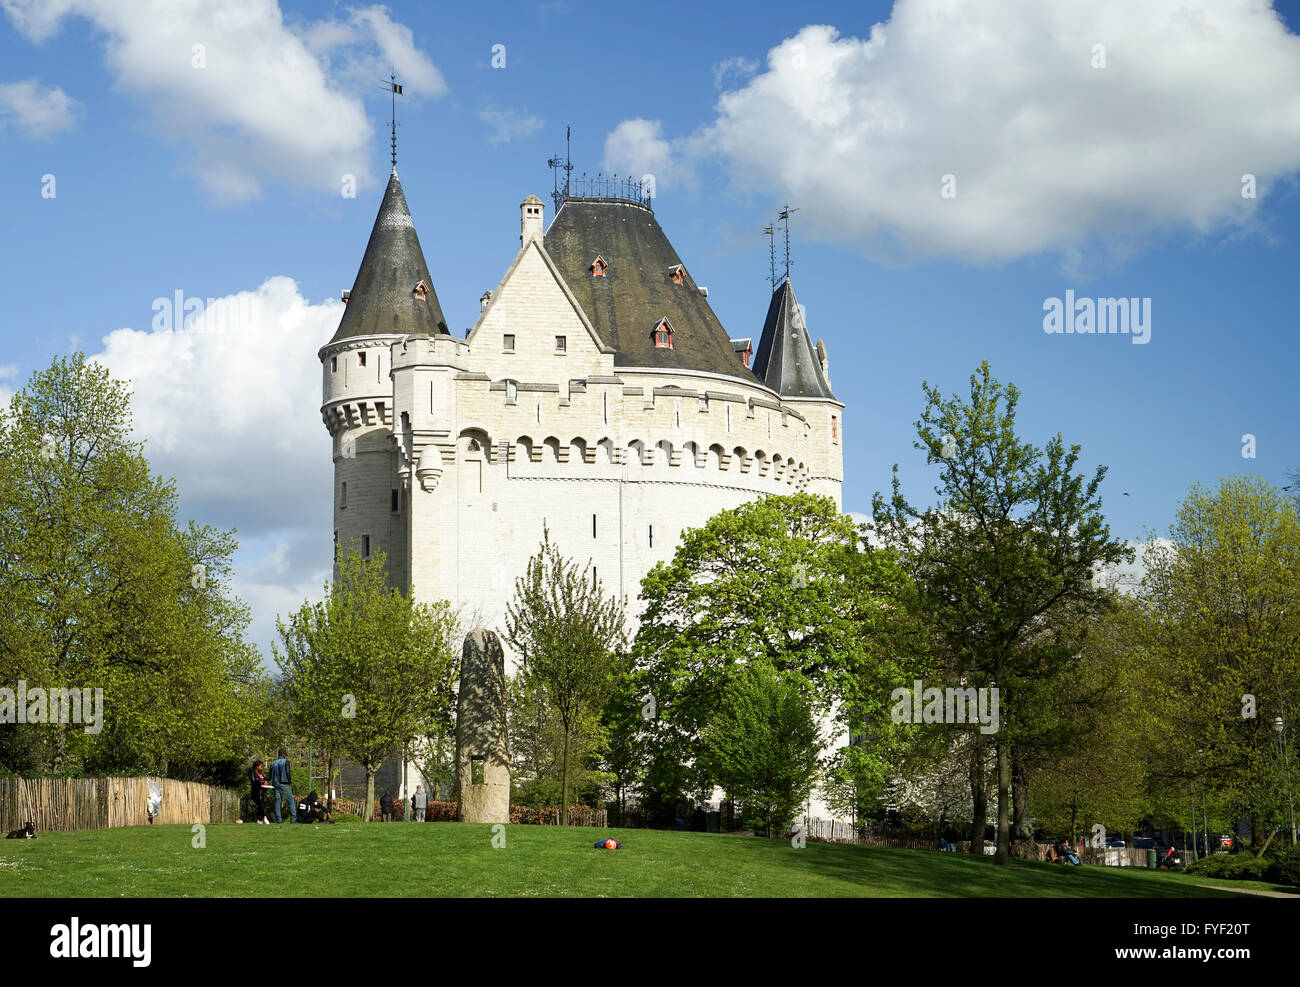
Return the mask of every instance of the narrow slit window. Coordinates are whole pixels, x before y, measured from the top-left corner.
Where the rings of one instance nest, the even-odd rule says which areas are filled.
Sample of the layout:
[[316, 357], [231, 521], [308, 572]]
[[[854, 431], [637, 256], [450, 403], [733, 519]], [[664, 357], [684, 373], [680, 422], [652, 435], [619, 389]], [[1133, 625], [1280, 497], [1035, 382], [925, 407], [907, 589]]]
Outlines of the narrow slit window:
[[367, 534], [362, 536], [362, 541], [363, 557], [368, 558], [370, 557], [370, 536]]
[[597, 537], [597, 515], [593, 513], [592, 516], [592, 537], [595, 538]]
[[395, 488], [391, 489], [390, 508], [393, 513], [399, 512], [399, 490]]
[[654, 531], [653, 524], [648, 524], [648, 544], [649, 548], [653, 549], [654, 543]]
[[359, 365], [364, 368], [367, 364], [367, 353], [364, 351], [359, 351], [358, 355], [359, 359]]
[[345, 509], [347, 506], [347, 482], [343, 481], [341, 485], [340, 504], [340, 509]]
[[331, 359], [331, 372], [337, 372], [338, 367], [337, 362], [337, 356], [333, 356]]

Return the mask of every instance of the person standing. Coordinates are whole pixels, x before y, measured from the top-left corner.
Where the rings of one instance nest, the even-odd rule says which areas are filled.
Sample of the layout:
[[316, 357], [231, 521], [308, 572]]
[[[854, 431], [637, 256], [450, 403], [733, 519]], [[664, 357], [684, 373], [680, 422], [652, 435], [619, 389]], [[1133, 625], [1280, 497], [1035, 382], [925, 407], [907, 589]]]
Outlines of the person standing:
[[290, 816], [291, 822], [297, 823], [297, 804], [292, 791], [290, 765], [287, 755], [287, 751], [281, 747], [278, 752], [279, 756], [271, 765], [271, 782], [274, 794], [274, 815], [276, 824], [283, 822], [281, 807], [281, 799], [287, 799], [290, 809]]
[[380, 800], [381, 817], [383, 822], [388, 822], [392, 821], [393, 813], [393, 800], [386, 788], [381, 795]]
[[421, 785], [418, 784], [412, 798], [412, 803], [415, 822], [424, 822], [426, 818], [427, 796]]
[[266, 816], [264, 800], [265, 796], [265, 777], [261, 770], [264, 763], [260, 760], [255, 760], [248, 773], [251, 790], [250, 797], [257, 811], [257, 824], [269, 824]]

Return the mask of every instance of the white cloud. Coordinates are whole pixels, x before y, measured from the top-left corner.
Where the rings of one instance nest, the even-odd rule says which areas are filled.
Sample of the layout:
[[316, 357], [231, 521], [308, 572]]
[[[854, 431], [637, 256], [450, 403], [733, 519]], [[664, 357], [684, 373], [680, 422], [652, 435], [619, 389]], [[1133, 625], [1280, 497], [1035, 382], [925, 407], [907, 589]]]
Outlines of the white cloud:
[[35, 78], [18, 82], [0, 84], [0, 131], [10, 118], [33, 139], [47, 139], [73, 126], [73, 108], [77, 104], [58, 86], [41, 87]]
[[[292, 279], [272, 276], [255, 290], [212, 300], [175, 331], [116, 330], [103, 338], [103, 351], [91, 357], [118, 378], [130, 380], [136, 440], [143, 440], [154, 473], [176, 478], [182, 518], [238, 530], [241, 544], [233, 588], [254, 610], [250, 636], [268, 658], [276, 614], [295, 609], [305, 597], [317, 598], [331, 566], [331, 458], [329, 437], [320, 419], [321, 367], [316, 351], [334, 334], [343, 305], [334, 299], [316, 305], [303, 298]], [[154, 320], [161, 323], [167, 309], [160, 309]]]
[[[720, 94], [714, 120], [695, 134], [683, 150], [719, 156], [738, 188], [798, 204], [803, 227], [827, 239], [856, 243], [875, 256], [911, 258], [941, 256], [996, 262], [1042, 251], [1120, 254], [1159, 232], [1240, 230], [1267, 220], [1255, 211], [1276, 183], [1300, 169], [1300, 41], [1260, 0], [1003, 0], [996, 4], [966, 4], [943, 0], [898, 0], [888, 22], [874, 26], [868, 38], [842, 37], [833, 27], [810, 25], [768, 51], [766, 68], [742, 88]], [[610, 138], [633, 126], [645, 155], [676, 145], [637, 121], [625, 121]], [[1244, 173], [1256, 175], [1259, 199], [1242, 198]], [[955, 175], [957, 198], [942, 198], [941, 181]], [[1097, 44], [1105, 45], [1105, 68], [1093, 68]]]
[[729, 76], [744, 78], [752, 76], [758, 67], [756, 62], [742, 56], [734, 56], [723, 60], [713, 66], [713, 75], [715, 88], [721, 89], [725, 87]]
[[492, 144], [508, 143], [518, 137], [526, 137], [540, 130], [544, 124], [543, 118], [533, 115], [525, 115], [514, 109], [501, 109], [489, 107], [478, 112], [479, 119], [494, 129], [488, 140]]
[[671, 142], [663, 137], [661, 121], [633, 118], [622, 122], [606, 137], [602, 164], [606, 172], [626, 176], [640, 177], [648, 174], [654, 176], [654, 186], [660, 187], [676, 182], [689, 183], [692, 177], [685, 140]]
[[[18, 32], [38, 44], [54, 35], [69, 14], [88, 20], [104, 38], [106, 61], [119, 87], [141, 99], [151, 112], [159, 136], [189, 155], [191, 169], [218, 198], [237, 201], [258, 196], [266, 180], [337, 192], [344, 174], [355, 175], [363, 186], [371, 180], [369, 162], [375, 141], [360, 95], [374, 92], [378, 64], [399, 68], [414, 94], [438, 95], [446, 89], [442, 77], [428, 57], [416, 49], [411, 31], [391, 20], [382, 6], [354, 10], [348, 23], [287, 25], [275, 0], [224, 0], [219, 4], [188, 0], [0, 0], [0, 5]], [[342, 65], [332, 68], [328, 54], [339, 47], [346, 52]]]

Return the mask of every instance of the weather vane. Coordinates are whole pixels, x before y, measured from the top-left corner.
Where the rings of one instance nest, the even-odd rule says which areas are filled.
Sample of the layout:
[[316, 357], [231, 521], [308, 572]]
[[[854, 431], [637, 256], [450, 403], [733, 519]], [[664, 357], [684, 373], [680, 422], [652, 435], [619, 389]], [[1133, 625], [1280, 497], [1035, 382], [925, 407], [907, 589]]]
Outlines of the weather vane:
[[390, 92], [392, 104], [391, 111], [391, 152], [392, 168], [396, 168], [396, 129], [395, 106], [395, 96], [403, 93], [403, 86], [395, 82], [395, 74], [390, 74], [390, 80], [384, 84], [385, 90]]
[[[571, 125], [566, 125], [566, 155], [562, 162], [558, 155], [548, 159], [548, 165], [553, 171], [553, 199], [557, 212], [562, 201], [568, 198], [570, 191], [570, 174], [574, 167], [571, 162]], [[560, 192], [558, 180], [558, 172], [562, 168], [565, 172], [564, 193]]]
[[789, 218], [792, 213], [798, 211], [798, 208], [791, 208], [787, 203], [779, 214], [777, 218], [783, 222], [785, 251], [785, 279], [789, 281], [789, 273], [791, 264], [790, 257], [789, 224]]
[[769, 237], [770, 280], [771, 290], [775, 291], [776, 286], [775, 271], [774, 232], [774, 224], [769, 224], [764, 227], [763, 233]]

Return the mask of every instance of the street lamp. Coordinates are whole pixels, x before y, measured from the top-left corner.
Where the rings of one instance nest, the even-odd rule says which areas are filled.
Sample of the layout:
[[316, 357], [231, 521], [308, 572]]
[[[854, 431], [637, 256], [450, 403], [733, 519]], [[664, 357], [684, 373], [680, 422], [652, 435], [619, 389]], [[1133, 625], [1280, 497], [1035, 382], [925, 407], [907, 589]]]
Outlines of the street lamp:
[[1294, 848], [1296, 844], [1296, 833], [1293, 798], [1291, 788], [1289, 774], [1289, 757], [1285, 743], [1285, 722], [1280, 714], [1273, 720], [1273, 726], [1278, 735], [1279, 755], [1283, 765], [1283, 782], [1286, 789], [1289, 812], [1291, 843]]

